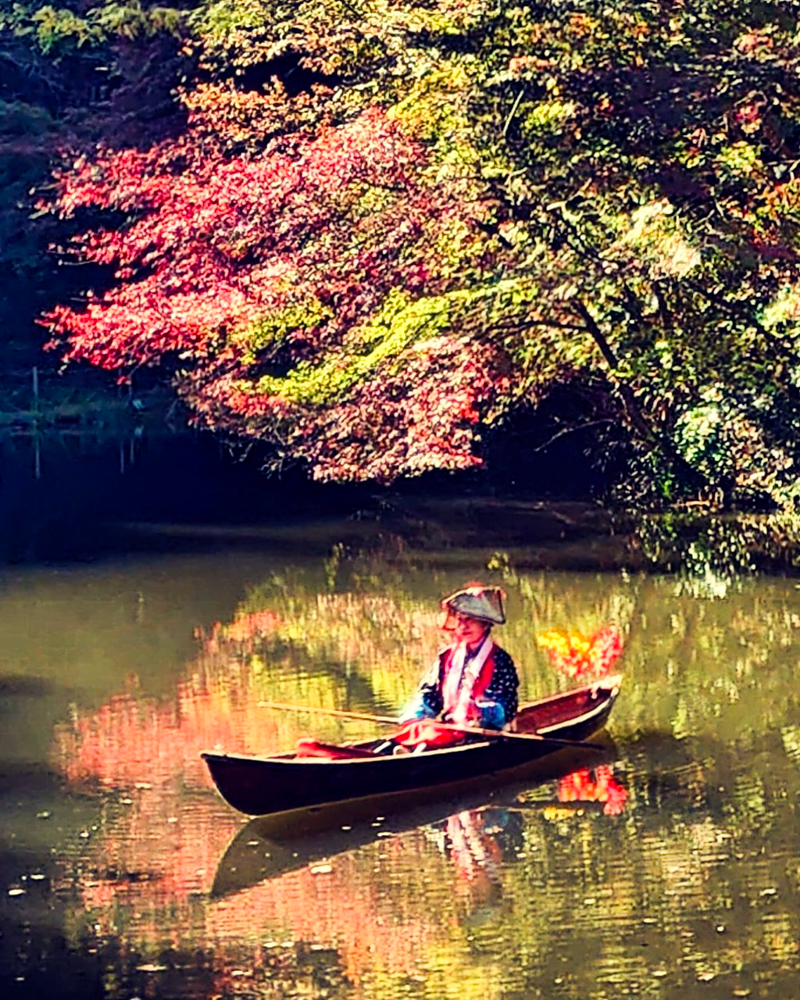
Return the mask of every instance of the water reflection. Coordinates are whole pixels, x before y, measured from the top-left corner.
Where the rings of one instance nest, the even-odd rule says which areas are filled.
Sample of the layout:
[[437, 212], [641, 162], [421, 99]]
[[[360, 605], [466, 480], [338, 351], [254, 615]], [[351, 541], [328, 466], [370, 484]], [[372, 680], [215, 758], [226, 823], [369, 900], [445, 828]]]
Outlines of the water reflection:
[[276, 935], [279, 926], [313, 947], [337, 950], [349, 980], [359, 982], [375, 967], [392, 976], [412, 973], [423, 979], [431, 948], [447, 951], [452, 947], [454, 925], [461, 939], [466, 930], [504, 912], [513, 919], [513, 910], [504, 901], [512, 870], [528, 857], [531, 814], [547, 823], [561, 808], [552, 799], [530, 800], [508, 794], [508, 803], [461, 809], [443, 817], [441, 804], [391, 819], [377, 816], [372, 821], [304, 837], [277, 840], [269, 838], [269, 821], [253, 820], [238, 832], [220, 860], [211, 893], [216, 902], [212, 918], [215, 931], [228, 937]]
[[612, 767], [605, 765], [598, 765], [595, 769], [582, 768], [559, 780], [558, 787], [558, 797], [561, 802], [579, 802], [588, 801], [602, 803], [605, 815], [619, 815], [623, 810], [628, 799], [627, 789], [616, 778]]
[[274, 551], [160, 559], [6, 578], [1, 613], [0, 689], [6, 737], [0, 756], [2, 770], [0, 944], [4, 982], [20, 997], [60, 992], [115, 998], [303, 995], [346, 998], [547, 996], [572, 998], [726, 996], [786, 997], [800, 989], [800, 825], [800, 700], [793, 677], [800, 658], [800, 593], [791, 579], [739, 579], [722, 600], [676, 588], [674, 578], [540, 572], [520, 552], [494, 562], [493, 578], [508, 592], [509, 623], [501, 640], [519, 665], [526, 699], [573, 683], [538, 637], [567, 636], [570, 658], [610, 625], [625, 645], [614, 667], [626, 675], [611, 721], [617, 757], [531, 787], [499, 789], [488, 801], [459, 800], [396, 816], [344, 817], [335, 830], [286, 835], [243, 824], [212, 790], [198, 752], [211, 747], [261, 754], [291, 748], [301, 735], [336, 741], [374, 735], [371, 725], [267, 711], [258, 702], [274, 700], [391, 714], [403, 703], [437, 650], [436, 601], [497, 556], [479, 551], [329, 548], [321, 559], [286, 537]]
[[495, 808], [483, 810], [463, 811], [448, 817], [443, 830], [443, 847], [453, 864], [457, 877], [455, 885], [457, 895], [465, 898], [470, 910], [483, 910], [490, 905], [496, 905], [502, 898], [502, 863], [515, 857], [521, 852], [523, 843], [521, 813]]

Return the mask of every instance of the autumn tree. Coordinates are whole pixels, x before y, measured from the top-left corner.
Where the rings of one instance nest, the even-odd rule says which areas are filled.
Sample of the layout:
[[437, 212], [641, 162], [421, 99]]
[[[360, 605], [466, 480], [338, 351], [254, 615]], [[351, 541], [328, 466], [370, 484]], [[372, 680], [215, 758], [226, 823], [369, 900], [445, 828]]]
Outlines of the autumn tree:
[[493, 185], [507, 235], [522, 253], [515, 272], [533, 292], [516, 350], [535, 380], [567, 360], [585, 372], [587, 343], [610, 380], [626, 421], [638, 438], [648, 480], [669, 495], [686, 479], [685, 461], [708, 483], [728, 496], [767, 495], [784, 502], [794, 495], [797, 343], [792, 319], [797, 237], [793, 205], [798, 135], [797, 20], [781, 3], [723, 5], [709, 0], [696, 4], [539, 4], [526, 8], [530, 17], [508, 16], [488, 36], [478, 121], [482, 143], [496, 152]]
[[465, 468], [480, 462], [480, 437], [497, 432], [519, 409], [534, 407], [557, 385], [576, 384], [594, 401], [598, 456], [619, 443], [629, 464], [622, 486], [672, 499], [686, 489], [787, 503], [794, 497], [797, 426], [796, 164], [798, 159], [797, 15], [780, 3], [665, 2], [540, 1], [509, 7], [449, 0], [410, 6], [382, 0], [353, 4], [223, 0], [199, 5], [188, 18], [199, 69], [180, 95], [189, 119], [182, 134], [140, 148], [107, 147], [67, 162], [59, 177], [58, 211], [104, 214], [72, 244], [74, 251], [108, 270], [82, 304], [54, 308], [47, 320], [69, 355], [129, 374], [140, 365], [172, 365], [180, 391], [200, 422], [219, 431], [268, 442], [274, 464], [300, 459], [321, 479], [394, 478], [436, 468]]

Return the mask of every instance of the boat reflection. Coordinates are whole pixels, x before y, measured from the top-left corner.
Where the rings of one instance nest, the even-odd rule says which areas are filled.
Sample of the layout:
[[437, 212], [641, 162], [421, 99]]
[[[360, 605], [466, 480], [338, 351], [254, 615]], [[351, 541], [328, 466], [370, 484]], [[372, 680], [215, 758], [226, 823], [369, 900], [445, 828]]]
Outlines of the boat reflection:
[[[525, 813], [596, 807], [607, 813], [620, 811], [628, 792], [614, 779], [612, 769], [598, 752], [595, 767], [558, 777], [555, 798], [527, 799], [531, 786], [507, 786], [495, 797], [486, 799], [486, 792], [426, 805], [384, 816], [363, 802], [355, 812], [353, 804], [338, 807], [335, 814], [338, 824], [334, 827], [332, 810], [326, 810], [325, 823], [319, 826], [313, 810], [299, 811], [292, 816], [293, 835], [284, 816], [254, 818], [237, 832], [220, 858], [210, 894], [213, 899], [228, 896], [299, 869], [321, 870], [332, 858], [358, 850], [385, 838], [393, 838], [421, 828], [452, 861], [460, 878], [469, 885], [485, 886], [499, 880], [499, 862], [519, 852]], [[615, 808], [608, 811], [602, 789], [613, 789]], [[585, 798], [580, 797], [580, 789], [586, 790]]]

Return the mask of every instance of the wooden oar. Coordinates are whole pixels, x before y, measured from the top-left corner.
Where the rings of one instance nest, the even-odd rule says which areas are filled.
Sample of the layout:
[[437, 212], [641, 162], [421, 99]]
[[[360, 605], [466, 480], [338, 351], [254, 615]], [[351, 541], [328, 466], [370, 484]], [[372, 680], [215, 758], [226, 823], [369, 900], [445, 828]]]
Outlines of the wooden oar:
[[[608, 750], [601, 744], [578, 740], [571, 740], [531, 733], [520, 733], [463, 726], [432, 720], [442, 729], [459, 732], [465, 735], [475, 735], [490, 739], [505, 739], [530, 740], [564, 746], [601, 750]], [[356, 712], [295, 705], [286, 703], [267, 701], [259, 701], [258, 706], [264, 708], [271, 708], [315, 715], [324, 715], [390, 725], [400, 727], [405, 724], [396, 718]]]
[[314, 715], [324, 715], [399, 726], [400, 722], [397, 718], [356, 712], [297, 705], [286, 703], [270, 701], [258, 701], [258, 707], [292, 711]]
[[447, 723], [437, 720], [433, 720], [439, 728], [459, 732], [465, 735], [476, 735], [489, 739], [504, 739], [531, 740], [564, 746], [601, 750], [608, 750], [601, 744], [578, 740], [572, 740], [546, 736], [536, 733], [519, 733], [502, 730], [493, 730]]

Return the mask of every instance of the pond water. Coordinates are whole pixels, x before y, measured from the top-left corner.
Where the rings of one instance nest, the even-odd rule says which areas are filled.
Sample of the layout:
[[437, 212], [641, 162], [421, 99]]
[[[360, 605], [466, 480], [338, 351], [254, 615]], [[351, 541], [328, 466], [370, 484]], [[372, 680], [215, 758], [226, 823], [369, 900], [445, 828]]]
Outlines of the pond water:
[[[508, 551], [447, 543], [430, 533], [420, 545], [373, 526], [347, 522], [230, 532], [174, 527], [129, 534], [129, 554], [62, 566], [18, 565], [0, 575], [0, 709], [4, 733], [0, 751], [0, 981], [6, 997], [175, 997], [444, 998], [779, 998], [800, 996], [800, 689], [800, 583], [789, 577], [543, 570], [541, 550], [520, 543]], [[278, 839], [231, 810], [213, 790], [199, 755], [206, 748], [258, 754], [292, 748], [300, 735], [340, 741], [379, 733], [369, 724], [265, 709], [264, 699], [389, 715], [400, 708], [439, 648], [438, 597], [476, 577], [505, 588], [510, 622], [497, 633], [519, 666], [525, 699], [574, 686], [574, 664], [591, 663], [591, 639], [610, 626], [622, 637], [624, 683], [608, 727], [614, 746], [605, 759], [547, 779], [382, 815], [347, 817], [327, 831], [284, 831]]]

